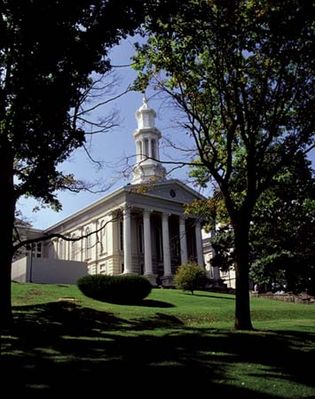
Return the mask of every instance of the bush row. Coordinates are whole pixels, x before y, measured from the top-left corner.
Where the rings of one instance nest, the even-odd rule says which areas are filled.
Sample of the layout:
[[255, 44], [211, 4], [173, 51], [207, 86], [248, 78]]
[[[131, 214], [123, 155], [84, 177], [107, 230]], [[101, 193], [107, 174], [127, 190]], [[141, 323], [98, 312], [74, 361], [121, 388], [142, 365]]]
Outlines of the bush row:
[[94, 275], [88, 275], [79, 279], [77, 284], [82, 293], [88, 297], [101, 301], [125, 304], [133, 304], [139, 302], [150, 294], [152, 287], [149, 281], [145, 277], [137, 275], [126, 275], [112, 276], [101, 274]]

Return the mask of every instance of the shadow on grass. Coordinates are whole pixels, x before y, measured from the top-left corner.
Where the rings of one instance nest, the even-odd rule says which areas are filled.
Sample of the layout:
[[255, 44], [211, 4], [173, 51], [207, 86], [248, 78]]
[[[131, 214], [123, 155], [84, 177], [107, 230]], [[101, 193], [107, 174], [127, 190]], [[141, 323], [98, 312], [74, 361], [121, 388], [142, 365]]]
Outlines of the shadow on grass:
[[117, 300], [113, 299], [113, 300], [110, 299], [102, 300], [94, 298], [91, 296], [92, 299], [97, 300], [101, 302], [120, 305], [128, 307], [130, 306], [132, 307], [136, 306], [140, 307], [144, 307], [165, 308], [171, 308], [176, 307], [176, 306], [170, 303], [163, 301], [148, 299], [144, 299], [140, 301], [136, 302], [132, 302], [130, 303]]
[[216, 298], [214, 299], [230, 300], [235, 301], [235, 297], [229, 297], [219, 296], [213, 295], [210, 291], [209, 293], [210, 295], [201, 294], [197, 293], [192, 294], [197, 297], [202, 297], [210, 299]]
[[[307, 365], [314, 362], [314, 352], [300, 350], [300, 342], [314, 342], [314, 334], [306, 334], [287, 331], [281, 334], [271, 332], [259, 333], [241, 333], [224, 330], [214, 330], [192, 329], [184, 326], [178, 318], [159, 312], [152, 318], [128, 320], [117, 317], [113, 314], [80, 307], [73, 303], [59, 302], [42, 305], [19, 307], [15, 309], [15, 324], [10, 334], [2, 336], [1, 373], [3, 390], [6, 382], [10, 382], [10, 393], [37, 393], [41, 396], [83, 393], [100, 393], [104, 395], [114, 391], [117, 396], [125, 394], [143, 397], [151, 393], [183, 395], [192, 390], [196, 394], [206, 394], [211, 398], [219, 398], [234, 397], [262, 399], [267, 398], [280, 398], [275, 389], [267, 394], [260, 391], [259, 381], [282, 379], [286, 382], [294, 381], [306, 387], [310, 390], [314, 383], [312, 367]], [[231, 365], [244, 369], [244, 363], [253, 365], [245, 372], [258, 383], [241, 385], [239, 374], [230, 374]]]
[[172, 304], [164, 301], [162, 301], [149, 299], [145, 299], [143, 300], [136, 305], [139, 306], [146, 307], [165, 308], [171, 308], [176, 306]]

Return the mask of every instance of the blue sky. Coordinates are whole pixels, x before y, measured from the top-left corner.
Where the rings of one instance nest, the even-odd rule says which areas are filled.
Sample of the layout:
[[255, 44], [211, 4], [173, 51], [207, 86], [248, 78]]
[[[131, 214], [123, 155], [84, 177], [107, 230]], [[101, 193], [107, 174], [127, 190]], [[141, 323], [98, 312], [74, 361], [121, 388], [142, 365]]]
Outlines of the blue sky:
[[[78, 193], [64, 192], [59, 193], [58, 197], [63, 207], [62, 211], [56, 212], [48, 208], [33, 213], [34, 207], [39, 204], [30, 199], [21, 199], [18, 204], [24, 216], [36, 228], [46, 228], [58, 222], [66, 217], [96, 201], [116, 189], [128, 183], [130, 177], [123, 175], [126, 168], [126, 158], [131, 157], [129, 162], [134, 163], [135, 147], [132, 134], [137, 127], [135, 113], [142, 103], [142, 93], [130, 92], [104, 108], [98, 110], [98, 115], [107, 114], [113, 109], [119, 111], [120, 125], [103, 135], [94, 136], [90, 142], [88, 138], [87, 145], [91, 155], [94, 159], [102, 162], [102, 168], [90, 161], [83, 148], [78, 150], [60, 167], [64, 171], [74, 174], [76, 178], [90, 183], [97, 182], [94, 191], [104, 188], [102, 192], [96, 193], [82, 192]], [[161, 131], [164, 137], [180, 140], [180, 146], [189, 146], [189, 138], [184, 134], [176, 134], [176, 111], [170, 107], [169, 103], [156, 96], [154, 92], [148, 90], [146, 94], [149, 99], [150, 106], [156, 110], [157, 114], [156, 125]], [[129, 64], [134, 51], [133, 44], [134, 39], [127, 38], [111, 52], [112, 64], [117, 66]], [[115, 72], [119, 86], [116, 91], [118, 93], [125, 90], [135, 79], [136, 73], [129, 67], [116, 67]], [[183, 153], [179, 153], [168, 146], [166, 139], [161, 144], [161, 159], [166, 160], [183, 159]], [[189, 184], [187, 173], [187, 169], [177, 169], [168, 176], [178, 178]], [[313, 151], [311, 157], [315, 168], [315, 151]]]
[[[104, 190], [99, 193], [82, 192], [78, 193], [64, 192], [59, 193], [58, 197], [62, 204], [62, 211], [56, 212], [48, 208], [33, 212], [34, 207], [39, 204], [33, 200], [24, 198], [19, 201], [18, 205], [24, 216], [36, 228], [47, 228], [111, 192], [117, 188], [128, 183], [129, 177], [123, 175], [126, 168], [126, 158], [131, 157], [129, 162], [134, 163], [135, 147], [132, 134], [137, 126], [135, 115], [136, 110], [142, 105], [142, 93], [130, 92], [106, 106], [97, 110], [96, 118], [103, 113], [107, 114], [114, 110], [119, 111], [119, 126], [104, 134], [95, 136], [87, 140], [87, 146], [93, 159], [102, 162], [102, 168], [90, 161], [83, 148], [78, 150], [59, 168], [68, 173], [73, 173], [77, 179], [90, 183], [98, 182], [93, 190]], [[149, 105], [157, 111], [156, 125], [165, 137], [172, 136], [174, 125], [174, 110], [169, 109], [169, 105], [160, 99], [149, 90], [146, 94], [149, 99]], [[125, 40], [111, 52], [112, 64], [118, 66], [130, 64], [130, 58], [134, 51], [132, 42], [135, 40], [130, 38]], [[136, 73], [129, 67], [118, 67], [114, 68], [119, 84], [115, 93], [123, 92], [135, 79]], [[173, 149], [168, 148], [166, 143], [161, 143], [161, 159], [177, 159]], [[170, 176], [185, 180], [188, 172], [180, 169], [173, 172]]]

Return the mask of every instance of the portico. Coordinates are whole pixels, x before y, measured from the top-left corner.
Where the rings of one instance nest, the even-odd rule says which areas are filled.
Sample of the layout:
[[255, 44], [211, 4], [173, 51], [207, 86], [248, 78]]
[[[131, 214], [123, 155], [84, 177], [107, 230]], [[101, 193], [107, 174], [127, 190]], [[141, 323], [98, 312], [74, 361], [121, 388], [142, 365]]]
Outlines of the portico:
[[[144, 275], [154, 284], [157, 278], [161, 280], [164, 285], [172, 285], [173, 276], [178, 266], [187, 262], [188, 260], [197, 262], [202, 266], [204, 266], [201, 242], [201, 226], [199, 222], [190, 218], [185, 218], [181, 212], [175, 213], [171, 213], [167, 210], [163, 211], [152, 208], [145, 208], [133, 207], [125, 205], [122, 219], [123, 221], [123, 273], [140, 273]], [[187, 244], [187, 233], [189, 236], [189, 248]]]

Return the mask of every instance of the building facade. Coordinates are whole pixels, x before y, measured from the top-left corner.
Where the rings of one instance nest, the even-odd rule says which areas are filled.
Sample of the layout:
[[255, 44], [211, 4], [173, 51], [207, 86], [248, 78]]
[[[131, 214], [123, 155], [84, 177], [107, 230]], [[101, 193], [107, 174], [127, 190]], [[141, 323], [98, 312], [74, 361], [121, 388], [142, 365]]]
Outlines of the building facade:
[[136, 163], [133, 169], [132, 179], [130, 183], [44, 231], [43, 234], [58, 234], [65, 238], [57, 237], [43, 243], [41, 257], [65, 261], [86, 262], [89, 274], [99, 273], [110, 274], [134, 273], [145, 275], [153, 284], [172, 285], [174, 272], [179, 265], [191, 260], [204, 267], [203, 247], [200, 221], [184, 214], [184, 205], [195, 199], [203, 198], [200, 194], [178, 180], [166, 180], [166, 171], [160, 162], [159, 145], [161, 133], [155, 126], [156, 114], [145, 98], [142, 105], [136, 112], [137, 128], [133, 135], [136, 149]]

